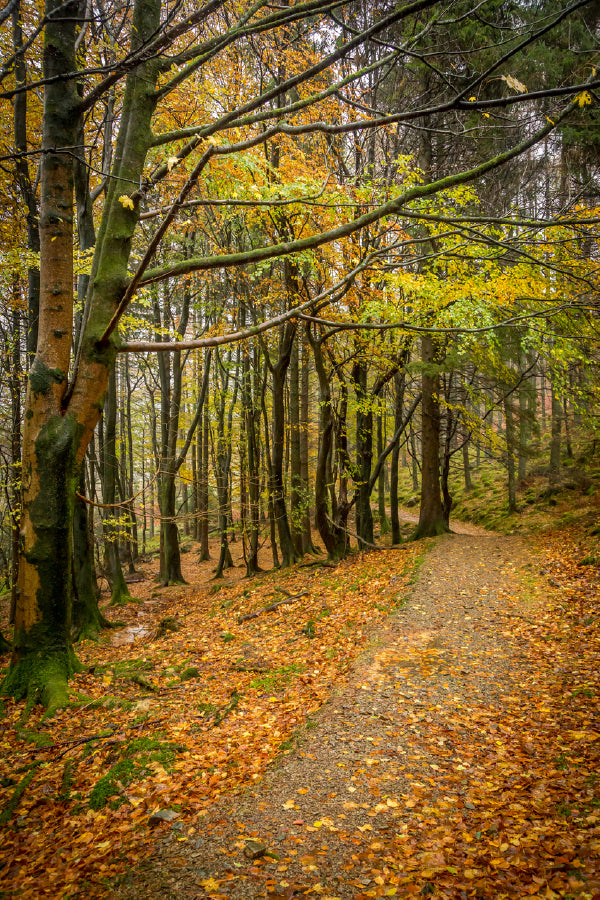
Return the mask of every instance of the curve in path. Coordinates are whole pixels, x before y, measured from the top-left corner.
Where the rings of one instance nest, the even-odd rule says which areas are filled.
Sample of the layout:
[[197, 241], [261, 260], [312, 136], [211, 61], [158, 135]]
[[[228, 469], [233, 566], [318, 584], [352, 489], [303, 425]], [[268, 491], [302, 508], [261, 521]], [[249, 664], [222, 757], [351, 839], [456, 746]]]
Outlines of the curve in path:
[[[495, 798], [517, 774], [510, 771], [510, 742], [520, 740], [506, 725], [527, 700], [527, 691], [519, 686], [519, 645], [511, 640], [511, 618], [523, 568], [531, 565], [530, 553], [520, 538], [480, 532], [476, 535], [453, 534], [442, 537], [428, 554], [408, 604], [381, 627], [347, 685], [323, 707], [312, 730], [307, 730], [298, 748], [270, 771], [254, 791], [227, 800], [205, 824], [191, 846], [169, 838], [149, 866], [149, 877], [137, 872], [133, 883], [119, 897], [209, 897], [237, 899], [310, 897], [345, 899], [387, 896], [486, 897], [525, 897], [518, 870], [512, 873], [510, 851], [516, 848], [503, 839], [501, 815], [485, 817], [482, 797]], [[500, 856], [499, 869], [482, 868], [481, 854]], [[504, 889], [495, 888], [489, 872], [499, 872]], [[475, 886], [469, 895], [454, 883]]]

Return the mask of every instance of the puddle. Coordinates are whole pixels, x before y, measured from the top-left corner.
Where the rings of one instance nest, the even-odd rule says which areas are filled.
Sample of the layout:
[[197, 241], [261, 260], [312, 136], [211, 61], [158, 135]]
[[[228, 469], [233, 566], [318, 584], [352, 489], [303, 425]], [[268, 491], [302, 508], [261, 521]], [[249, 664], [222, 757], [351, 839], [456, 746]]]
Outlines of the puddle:
[[111, 642], [112, 646], [118, 647], [133, 643], [137, 640], [146, 636], [150, 633], [150, 629], [146, 625], [138, 624], [136, 625], [131, 625], [119, 630], [113, 634]]

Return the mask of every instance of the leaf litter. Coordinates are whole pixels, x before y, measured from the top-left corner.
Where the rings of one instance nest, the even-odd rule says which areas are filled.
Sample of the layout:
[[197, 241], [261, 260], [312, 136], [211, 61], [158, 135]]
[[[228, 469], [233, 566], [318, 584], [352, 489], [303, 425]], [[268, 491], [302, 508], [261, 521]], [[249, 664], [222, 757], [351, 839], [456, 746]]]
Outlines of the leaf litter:
[[[24, 705], [5, 701], [0, 742], [0, 814], [4, 817], [0, 861], [1, 889], [23, 898], [106, 895], [119, 878], [147, 854], [161, 832], [168, 828], [179, 842], [189, 841], [203, 830], [203, 819], [224, 794], [256, 783], [273, 760], [290, 746], [297, 731], [344, 679], [365, 644], [372, 622], [383, 618], [404, 595], [418, 548], [412, 547], [352, 557], [335, 567], [296, 568], [245, 580], [239, 567], [225, 581], [211, 582], [211, 563], [198, 564], [186, 553], [184, 573], [190, 584], [162, 589], [155, 588], [153, 566], [145, 566], [144, 580], [130, 586], [138, 601], [116, 611], [107, 606], [103, 611], [124, 626], [104, 634], [100, 643], [84, 642], [76, 650], [85, 670], [70, 681], [72, 704], [47, 721], [39, 709], [23, 720]], [[299, 594], [293, 603], [279, 605], [276, 601]], [[253, 619], [239, 622], [248, 613], [258, 613]]]
[[[422, 897], [498, 900], [509, 897], [600, 899], [600, 719], [598, 715], [600, 634], [597, 567], [579, 565], [586, 536], [570, 529], [527, 544], [519, 537], [454, 535], [439, 540], [427, 556], [408, 604], [380, 624], [360, 661], [315, 719], [297, 749], [271, 766], [260, 783], [210, 810], [196, 836], [184, 843], [166, 834], [153, 855], [115, 893], [122, 900], [139, 896], [285, 899], [308, 896], [325, 898]], [[242, 850], [251, 839], [268, 848], [259, 858], [249, 861]], [[197, 879], [200, 871], [210, 888]]]
[[[495, 535], [445, 537], [427, 554], [415, 587], [408, 587], [419, 547], [353, 557], [334, 570], [294, 570], [225, 586], [216, 593], [194, 588], [170, 588], [151, 598], [148, 637], [129, 646], [85, 646], [79, 656], [95, 668], [76, 678], [75, 689], [102, 702], [64, 711], [49, 723], [31, 719], [26, 727], [55, 746], [33, 747], [16, 720], [21, 708], [9, 708], [3, 747], [4, 784], [21, 767], [39, 763], [5, 830], [3, 881], [21, 896], [270, 898], [430, 897], [490, 900], [527, 897], [600, 900], [599, 629], [598, 571], [586, 532], [574, 528], [544, 535], [533, 548], [518, 538]], [[136, 779], [114, 778], [110, 802], [94, 811], [89, 796], [101, 779], [127, 759], [126, 748], [143, 739]], [[285, 595], [310, 590], [307, 596], [240, 624], [239, 616], [262, 609]], [[176, 614], [183, 626], [159, 641], [151, 639], [165, 614]], [[129, 675], [141, 671], [158, 690], [142, 694]], [[150, 816], [161, 809], [174, 815], [151, 825]], [[199, 674], [182, 681], [181, 674], [192, 667]]]

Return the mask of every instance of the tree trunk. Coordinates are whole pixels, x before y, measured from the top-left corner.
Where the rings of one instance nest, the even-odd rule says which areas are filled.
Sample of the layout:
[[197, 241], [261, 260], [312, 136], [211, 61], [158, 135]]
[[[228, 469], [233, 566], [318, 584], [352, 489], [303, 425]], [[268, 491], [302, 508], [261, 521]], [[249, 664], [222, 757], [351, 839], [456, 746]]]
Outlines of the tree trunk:
[[[388, 532], [389, 528], [389, 524], [387, 519], [386, 506], [385, 484], [386, 478], [386, 467], [382, 465], [378, 478], [378, 511], [380, 527], [380, 533], [382, 536]], [[383, 417], [381, 413], [377, 417], [377, 451], [379, 457], [384, 452], [384, 438]]]
[[18, 583], [20, 539], [21, 477], [21, 378], [22, 374], [21, 357], [21, 314], [19, 308], [19, 298], [15, 289], [14, 304], [12, 315], [12, 354], [9, 384], [11, 401], [11, 439], [10, 488], [11, 557], [11, 570], [10, 574], [11, 592], [10, 623], [14, 625], [18, 591]]
[[337, 524], [329, 514], [328, 495], [328, 463], [332, 450], [334, 425], [331, 404], [330, 382], [324, 364], [321, 341], [310, 338], [319, 382], [319, 441], [315, 480], [315, 524], [330, 559], [337, 560], [345, 555], [347, 547], [347, 536], [344, 529]]
[[309, 468], [309, 422], [310, 414], [309, 380], [310, 366], [309, 346], [305, 337], [301, 344], [302, 351], [301, 358], [301, 391], [300, 414], [300, 475], [303, 494], [305, 498], [302, 520], [302, 554], [316, 552], [312, 539], [310, 501]]
[[[26, 212], [27, 248], [34, 253], [40, 253], [40, 238], [38, 214], [38, 204], [35, 186], [31, 181], [28, 152], [30, 148], [27, 132], [27, 108], [29, 91], [22, 91], [14, 96], [14, 131], [16, 156], [15, 169], [18, 184]], [[26, 342], [28, 361], [32, 360], [37, 349], [40, 288], [40, 272], [37, 266], [31, 265], [28, 270], [27, 338]], [[15, 83], [24, 85], [28, 79], [25, 58], [25, 54], [21, 52], [23, 45], [23, 33], [22, 29], [23, 15], [21, 2], [17, 2], [12, 12], [13, 36], [13, 44], [15, 52], [14, 71]]]
[[363, 547], [369, 544], [373, 544], [374, 538], [372, 513], [370, 503], [370, 481], [372, 461], [373, 415], [370, 399], [367, 393], [367, 366], [363, 363], [356, 363], [353, 368], [352, 377], [358, 406], [356, 416], [356, 467], [358, 475], [358, 486], [355, 493], [356, 499], [356, 527], [359, 540], [359, 547]]
[[[96, 579], [89, 521], [91, 511], [86, 502], [79, 497], [76, 497], [74, 513], [73, 542], [74, 590], [72, 624], [73, 633], [77, 640], [88, 639], [97, 640], [102, 630], [112, 625], [102, 614], [98, 605], [100, 595]], [[84, 465], [81, 465], [78, 494], [85, 495]]]
[[506, 453], [507, 475], [508, 507], [509, 514], [517, 512], [516, 491], [515, 464], [515, 436], [514, 413], [510, 397], [505, 397], [504, 404], [504, 408], [506, 427]]
[[421, 501], [419, 521], [413, 537], [417, 539], [441, 534], [449, 530], [442, 504], [440, 478], [440, 420], [439, 397], [440, 380], [437, 368], [439, 355], [433, 339], [429, 335], [422, 337], [422, 360], [423, 364], [422, 387], [422, 420], [421, 441], [422, 447], [421, 484]]
[[462, 442], [463, 473], [465, 489], [467, 491], [471, 491], [473, 487], [471, 472], [471, 467], [469, 453], [469, 449], [470, 437], [465, 433], [463, 433]]
[[[246, 561], [246, 575], [249, 577], [261, 571], [258, 561], [259, 539], [260, 465], [260, 449], [258, 441], [258, 430], [260, 423], [260, 413], [261, 405], [260, 400], [256, 393], [260, 389], [257, 360], [254, 367], [251, 366], [250, 351], [245, 347], [243, 363], [243, 401], [245, 428], [248, 490], [248, 543]], [[254, 383], [255, 391], [254, 398], [252, 388]]]
[[283, 473], [285, 438], [285, 415], [284, 394], [286, 379], [296, 327], [294, 323], [288, 323], [282, 331], [280, 353], [277, 363], [271, 367], [273, 403], [272, 418], [272, 462], [271, 477], [274, 515], [276, 521], [282, 558], [281, 565], [285, 567], [292, 565], [296, 560], [296, 551], [292, 537], [286, 505]]
[[561, 458], [561, 436], [562, 414], [562, 405], [553, 379], [551, 382], [551, 433], [550, 456], [550, 464], [549, 468], [550, 476], [550, 484], [555, 485], [558, 481], [560, 476]]
[[293, 343], [290, 362], [289, 395], [290, 493], [290, 513], [292, 538], [296, 554], [299, 559], [303, 554], [302, 526], [304, 498], [301, 471], [300, 424], [300, 352], [299, 341], [296, 336]]
[[448, 408], [446, 412], [446, 424], [443, 455], [442, 454], [441, 477], [442, 505], [445, 521], [449, 530], [449, 523], [453, 500], [449, 487], [449, 479], [451, 452], [451, 444], [454, 431], [454, 417], [452, 409]]
[[199, 561], [205, 561], [210, 559], [209, 542], [209, 468], [208, 464], [209, 456], [209, 421], [208, 410], [205, 409], [201, 418], [202, 426], [201, 444], [198, 443], [199, 460], [198, 464], [200, 476], [199, 487], [199, 509], [200, 547]]
[[122, 517], [120, 507], [116, 506], [117, 463], [116, 446], [116, 426], [117, 406], [116, 373], [114, 367], [110, 374], [104, 412], [103, 471], [103, 502], [109, 509], [104, 522], [105, 545], [111, 583], [111, 605], [123, 605], [132, 598], [124, 578], [119, 553], [119, 536]]
[[[400, 444], [398, 440], [392, 452], [390, 474], [390, 510], [392, 537], [392, 546], [401, 543], [402, 537], [400, 532], [398, 487], [399, 471]], [[395, 386], [394, 431], [396, 432], [402, 423], [403, 413], [405, 379], [402, 374], [397, 373], [394, 380]]]
[[51, 81], [45, 88], [41, 169], [40, 247], [41, 252], [39, 341], [29, 376], [23, 433], [21, 541], [22, 551], [19, 568], [19, 591], [15, 611], [15, 632], [11, 667], [1, 690], [19, 699], [27, 693], [53, 709], [66, 700], [66, 682], [76, 665], [71, 643], [73, 513], [77, 477], [76, 444], [79, 432], [73, 416], [63, 416], [63, 401], [67, 387], [73, 322], [73, 159], [56, 149], [75, 145], [78, 117], [75, 111], [78, 99], [74, 80], [63, 82], [61, 75], [76, 68], [74, 49], [78, 4], [47, 0], [44, 39], [44, 76]]

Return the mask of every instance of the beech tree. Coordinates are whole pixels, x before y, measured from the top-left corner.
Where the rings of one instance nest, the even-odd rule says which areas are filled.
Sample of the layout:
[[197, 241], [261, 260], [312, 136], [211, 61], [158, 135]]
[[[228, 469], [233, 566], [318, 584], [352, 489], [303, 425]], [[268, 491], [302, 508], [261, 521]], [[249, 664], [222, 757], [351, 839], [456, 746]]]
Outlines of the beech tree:
[[[23, 83], [9, 58], [4, 69], [17, 79], [0, 96], [16, 102], [26, 91], [43, 91], [43, 139], [39, 148], [40, 188], [39, 228], [40, 248], [39, 322], [37, 347], [29, 372], [23, 427], [21, 545], [12, 660], [2, 691], [17, 698], [25, 696], [54, 708], [65, 700], [67, 680], [77, 665], [71, 642], [73, 518], [80, 467], [100, 415], [117, 352], [173, 352], [172, 341], [123, 344], [117, 328], [137, 290], [156, 283], [181, 279], [193, 272], [254, 265], [339, 242], [380, 220], [392, 218], [446, 188], [480, 179], [542, 142], [572, 111], [585, 105], [600, 81], [583, 74], [584, 61], [570, 84], [541, 85], [535, 92], [503, 90], [510, 61], [590, 4], [582, 0], [562, 9], [510, 20], [510, 41], [489, 47], [487, 64], [474, 75], [465, 70], [455, 77], [430, 64], [426, 33], [438, 19], [464, 18], [464, 4], [424, 0], [400, 5], [390, 1], [365, 9], [344, 0], [310, 0], [274, 6], [262, 0], [240, 4], [231, 0], [209, 0], [199, 8], [192, 3], [136, 0], [124, 9], [74, 0], [46, 0], [43, 22], [43, 77]], [[452, 111], [459, 119], [540, 99], [555, 98], [551, 113], [521, 140], [465, 169], [459, 165], [436, 180], [391, 191], [389, 199], [374, 208], [356, 208], [331, 228], [230, 253], [203, 256], [163, 254], [154, 267], [156, 253], [187, 204], [207, 202], [204, 177], [214, 162], [271, 140], [300, 141], [316, 134], [322, 150], [336, 146], [343, 156], [357, 135], [376, 128], [400, 128], [405, 122], [427, 127], [438, 113]], [[113, 150], [88, 153], [85, 164], [102, 171], [98, 185], [97, 236], [76, 351], [74, 347], [74, 159], [90, 121], [112, 146], [112, 122], [117, 130]], [[379, 109], [361, 95], [367, 74], [409, 65], [418, 56], [445, 91], [430, 90], [421, 98], [397, 97]], [[248, 67], [254, 42], [272, 39], [278, 53], [291, 53], [282, 77], [269, 70], [274, 58], [267, 53], [259, 76], [237, 72], [220, 105], [202, 80], [223, 81], [239, 65]], [[241, 332], [179, 341], [178, 349], [216, 346], [277, 325], [287, 329], [306, 305], [299, 304], [269, 322], [256, 322]], [[155, 226], [142, 236], [139, 218], [149, 200], [161, 207]], [[191, 104], [192, 120], [160, 131], [172, 108], [185, 106]], [[481, 84], [500, 84], [498, 95], [479, 99]], [[342, 280], [351, 281], [369, 256], [366, 252]], [[94, 41], [101, 36], [111, 52], [96, 54]], [[181, 173], [175, 194], [169, 191], [170, 175]], [[310, 54], [302, 51], [310, 35], [314, 37]]]

